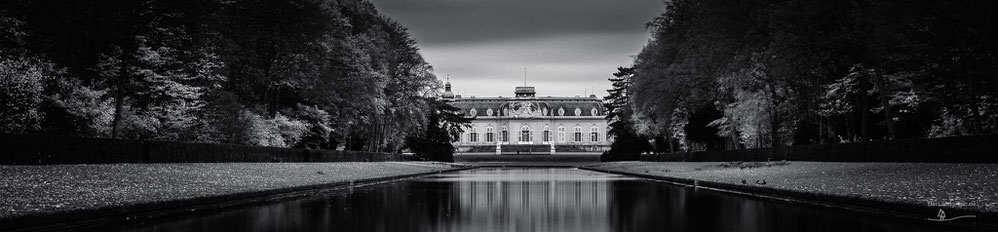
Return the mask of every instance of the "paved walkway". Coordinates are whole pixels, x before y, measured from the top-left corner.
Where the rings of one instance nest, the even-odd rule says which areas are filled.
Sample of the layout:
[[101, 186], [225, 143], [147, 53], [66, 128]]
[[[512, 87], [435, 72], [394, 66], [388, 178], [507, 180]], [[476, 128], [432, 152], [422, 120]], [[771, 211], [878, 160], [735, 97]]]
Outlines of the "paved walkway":
[[[786, 194], [824, 199], [839, 199], [889, 203], [916, 208], [946, 208], [993, 215], [998, 214], [998, 164], [885, 163], [781, 162], [751, 162], [747, 163], [719, 162], [625, 162], [603, 163], [587, 167], [596, 170], [624, 173], [713, 187], [758, 193]], [[936, 211], [932, 210], [925, 215], [934, 218]]]
[[194, 163], [172, 164], [109, 164], [87, 165], [32, 165], [28, 166], [0, 165], [0, 230], [12, 224], [32, 224], [30, 218], [42, 218], [52, 215], [64, 214], [61, 218], [85, 217], [89, 214], [122, 214], [178, 207], [193, 204], [201, 204], [305, 190], [319, 186], [333, 186], [365, 181], [372, 181], [458, 169], [463, 167], [445, 163], [425, 162], [362, 162], [358, 163]]

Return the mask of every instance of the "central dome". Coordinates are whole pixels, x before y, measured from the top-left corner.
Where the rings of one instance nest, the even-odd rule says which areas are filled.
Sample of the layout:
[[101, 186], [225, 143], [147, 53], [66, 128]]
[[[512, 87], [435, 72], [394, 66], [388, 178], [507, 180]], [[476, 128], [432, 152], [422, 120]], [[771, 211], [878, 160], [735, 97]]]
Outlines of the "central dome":
[[447, 99], [451, 99], [455, 97], [455, 95], [451, 90], [451, 85], [448, 80], [448, 82], [445, 85], [445, 92], [440, 96], [443, 98]]

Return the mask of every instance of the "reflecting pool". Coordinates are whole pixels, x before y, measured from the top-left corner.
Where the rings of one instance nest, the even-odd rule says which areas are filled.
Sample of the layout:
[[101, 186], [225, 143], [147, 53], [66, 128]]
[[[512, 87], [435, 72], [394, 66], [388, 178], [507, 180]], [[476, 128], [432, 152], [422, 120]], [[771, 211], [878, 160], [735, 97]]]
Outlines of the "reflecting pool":
[[333, 193], [279, 202], [272, 202], [221, 210], [195, 213], [106, 228], [93, 228], [104, 231], [952, 231], [956, 229], [925, 222], [748, 196], [680, 186], [638, 178], [567, 168], [489, 168], [440, 174], [419, 178], [351, 188]]

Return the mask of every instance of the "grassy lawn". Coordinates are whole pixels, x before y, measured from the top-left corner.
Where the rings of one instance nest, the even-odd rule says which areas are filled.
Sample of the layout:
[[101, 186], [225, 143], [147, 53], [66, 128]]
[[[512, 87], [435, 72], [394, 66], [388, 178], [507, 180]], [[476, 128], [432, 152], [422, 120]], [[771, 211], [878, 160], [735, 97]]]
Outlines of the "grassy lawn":
[[243, 193], [375, 178], [407, 175], [452, 169], [452, 165], [432, 162], [364, 162], [360, 163], [191, 163], [169, 164], [108, 164], [86, 165], [38, 165], [30, 166], [0, 165], [0, 219], [24, 215], [52, 213], [118, 206], [122, 206]]
[[761, 187], [831, 195], [860, 197], [860, 198], [937, 207], [941, 206], [993, 213], [998, 212], [998, 164], [915, 163], [842, 163], [820, 162], [779, 162], [619, 162], [598, 164], [590, 167], [595, 169], [735, 184], [753, 185]]

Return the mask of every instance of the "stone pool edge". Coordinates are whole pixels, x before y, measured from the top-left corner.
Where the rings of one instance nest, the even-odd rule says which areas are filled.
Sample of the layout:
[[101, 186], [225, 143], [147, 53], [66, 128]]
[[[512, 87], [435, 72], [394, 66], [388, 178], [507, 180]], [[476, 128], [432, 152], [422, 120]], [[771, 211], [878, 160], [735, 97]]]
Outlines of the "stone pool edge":
[[451, 167], [438, 170], [406, 174], [330, 182], [322, 184], [297, 186], [256, 191], [243, 192], [186, 199], [176, 199], [127, 205], [120, 205], [59, 212], [28, 215], [5, 218], [0, 218], [0, 231], [41, 231], [65, 229], [77, 229], [88, 226], [153, 219], [198, 211], [207, 211], [247, 205], [259, 202], [291, 199], [328, 191], [337, 191], [341, 188], [360, 185], [366, 185], [415, 178], [442, 173], [460, 171], [478, 168], [478, 166], [453, 163], [443, 163]]
[[582, 166], [577, 169], [637, 177], [665, 182], [672, 184], [749, 196], [822, 206], [885, 215], [889, 215], [919, 221], [926, 221], [926, 215], [934, 215], [940, 209], [945, 210], [950, 215], [959, 215], [972, 214], [977, 216], [974, 224], [957, 220], [942, 223], [949, 225], [966, 229], [985, 231], [998, 231], [998, 224], [989, 222], [998, 222], [998, 214], [987, 212], [949, 207], [931, 206], [901, 202], [886, 201], [850, 196], [826, 194], [750, 185], [741, 185], [687, 178], [672, 177], [615, 170], [591, 166]]

